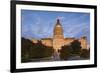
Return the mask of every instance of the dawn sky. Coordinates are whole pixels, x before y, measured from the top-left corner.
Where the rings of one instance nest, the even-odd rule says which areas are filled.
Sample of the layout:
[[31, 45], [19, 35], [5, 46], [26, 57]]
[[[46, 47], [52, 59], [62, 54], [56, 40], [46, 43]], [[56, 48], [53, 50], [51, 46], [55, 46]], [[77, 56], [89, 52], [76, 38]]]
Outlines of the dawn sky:
[[79, 38], [83, 36], [87, 36], [88, 42], [89, 44], [90, 40], [89, 42], [90, 38], [90, 14], [88, 13], [71, 12], [63, 12], [47, 11], [43, 11], [27, 10], [21, 10], [21, 27], [22, 25], [21, 29], [22, 27], [21, 31], [22, 29], [21, 33], [22, 37], [29, 38], [27, 39], [36, 38], [34, 39], [48, 38], [53, 37], [53, 30], [56, 23], [57, 18], [59, 18], [64, 31], [64, 36], [65, 38], [70, 37], [72, 37]]

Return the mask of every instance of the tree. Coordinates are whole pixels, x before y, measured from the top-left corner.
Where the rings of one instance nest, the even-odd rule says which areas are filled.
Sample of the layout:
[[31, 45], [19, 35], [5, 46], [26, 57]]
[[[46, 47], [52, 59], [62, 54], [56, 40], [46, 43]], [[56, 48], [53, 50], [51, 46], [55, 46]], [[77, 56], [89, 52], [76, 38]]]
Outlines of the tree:
[[82, 49], [81, 52], [80, 56], [87, 59], [88, 58], [90, 57], [90, 50], [86, 49]]
[[73, 49], [72, 54], [74, 54], [79, 55], [81, 51], [81, 43], [77, 40], [75, 40], [71, 43], [72, 51]]
[[38, 59], [46, 57], [48, 57], [52, 56], [54, 51], [53, 47], [51, 47], [43, 45], [41, 41], [39, 41], [36, 43], [34, 43], [27, 39], [23, 38], [22, 37], [21, 44], [21, 57], [22, 61], [21, 59], [22, 62], [27, 62], [31, 60], [32, 59]]
[[33, 46], [31, 47], [31, 51], [30, 55], [32, 59], [37, 59], [47, 57], [53, 56], [52, 55], [54, 51], [52, 47], [50, 47], [43, 45], [41, 41], [37, 41], [39, 42], [37, 43]]
[[35, 44], [33, 43], [29, 40], [24, 38], [21, 38], [21, 57], [22, 61], [21, 59], [22, 62], [29, 60], [27, 59], [30, 59], [30, 53], [31, 47]]
[[73, 48], [69, 45], [66, 45], [62, 46], [62, 47], [60, 51], [60, 58], [64, 60], [68, 59], [71, 55], [72, 49]]

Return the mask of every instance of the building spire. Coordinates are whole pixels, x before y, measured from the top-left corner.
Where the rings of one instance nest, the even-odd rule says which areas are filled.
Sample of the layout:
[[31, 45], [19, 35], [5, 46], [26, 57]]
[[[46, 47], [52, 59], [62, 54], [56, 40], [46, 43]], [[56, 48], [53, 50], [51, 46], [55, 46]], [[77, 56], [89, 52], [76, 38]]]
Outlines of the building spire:
[[59, 19], [57, 19], [56, 23], [56, 27], [61, 27], [61, 24]]
[[60, 24], [60, 20], [58, 18], [57, 20], [57, 24]]

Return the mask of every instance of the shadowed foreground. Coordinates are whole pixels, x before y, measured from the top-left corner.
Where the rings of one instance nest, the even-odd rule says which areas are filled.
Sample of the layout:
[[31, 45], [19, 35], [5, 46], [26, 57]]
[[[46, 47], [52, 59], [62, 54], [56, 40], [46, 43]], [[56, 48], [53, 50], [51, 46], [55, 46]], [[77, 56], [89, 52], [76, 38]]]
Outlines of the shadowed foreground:
[[27, 39], [23, 38], [22, 37], [21, 43], [22, 47], [21, 45], [21, 61], [22, 63], [29, 62], [47, 62], [51, 61], [49, 62], [54, 61], [64, 61], [64, 60], [68, 61], [71, 60], [69, 61], [74, 60], [86, 60], [90, 58], [90, 51], [86, 49], [81, 49], [80, 42], [79, 42], [76, 40], [71, 43], [71, 45], [66, 45], [62, 46], [62, 48], [60, 50], [56, 51], [53, 49], [53, 47], [46, 46], [41, 43], [41, 41], [38, 41], [38, 43], [34, 43]]

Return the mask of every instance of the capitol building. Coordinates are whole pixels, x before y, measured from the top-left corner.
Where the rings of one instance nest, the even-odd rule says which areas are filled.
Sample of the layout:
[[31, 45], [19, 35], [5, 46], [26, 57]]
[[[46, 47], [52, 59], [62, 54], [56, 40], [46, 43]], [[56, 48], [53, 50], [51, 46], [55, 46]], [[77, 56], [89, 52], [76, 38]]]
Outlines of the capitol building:
[[[56, 50], [54, 51], [59, 51], [57, 50], [62, 49], [60, 48], [64, 45], [71, 45], [69, 44], [75, 40], [78, 40], [81, 44], [82, 49], [87, 49], [87, 37], [83, 36], [77, 39], [76, 38], [72, 38], [68, 37], [64, 38], [63, 29], [62, 25], [61, 24], [59, 19], [57, 19], [53, 32], [53, 37], [51, 38], [42, 38], [41, 40], [42, 44], [46, 45], [47, 46], [51, 46]], [[33, 44], [34, 43], [37, 43], [38, 40], [34, 39], [32, 39]], [[66, 30], [67, 30], [67, 29], [66, 28]]]

